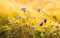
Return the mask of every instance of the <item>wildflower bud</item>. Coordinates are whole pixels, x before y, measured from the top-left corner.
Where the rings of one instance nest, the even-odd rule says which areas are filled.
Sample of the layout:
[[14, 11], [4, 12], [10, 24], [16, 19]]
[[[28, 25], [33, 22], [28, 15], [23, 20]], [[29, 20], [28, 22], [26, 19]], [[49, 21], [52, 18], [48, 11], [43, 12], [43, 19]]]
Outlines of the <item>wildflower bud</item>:
[[44, 20], [44, 23], [48, 22], [47, 21], [46, 17]]
[[42, 23], [41, 21], [40, 26], [43, 26], [43, 22]]

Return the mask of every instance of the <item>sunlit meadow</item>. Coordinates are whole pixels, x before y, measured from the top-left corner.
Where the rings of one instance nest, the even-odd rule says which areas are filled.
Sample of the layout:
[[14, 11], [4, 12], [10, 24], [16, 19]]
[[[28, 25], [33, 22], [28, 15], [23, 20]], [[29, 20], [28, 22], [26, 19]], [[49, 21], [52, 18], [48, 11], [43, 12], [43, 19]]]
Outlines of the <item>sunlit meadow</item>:
[[60, 0], [0, 0], [0, 38], [60, 38]]

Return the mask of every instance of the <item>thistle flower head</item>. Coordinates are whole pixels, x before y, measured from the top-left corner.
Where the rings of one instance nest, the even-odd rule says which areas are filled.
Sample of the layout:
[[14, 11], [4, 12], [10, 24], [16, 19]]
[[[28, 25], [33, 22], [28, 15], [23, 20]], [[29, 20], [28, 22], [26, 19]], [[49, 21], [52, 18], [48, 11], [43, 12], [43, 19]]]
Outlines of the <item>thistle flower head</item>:
[[43, 26], [43, 22], [42, 23], [41, 21], [40, 26]]

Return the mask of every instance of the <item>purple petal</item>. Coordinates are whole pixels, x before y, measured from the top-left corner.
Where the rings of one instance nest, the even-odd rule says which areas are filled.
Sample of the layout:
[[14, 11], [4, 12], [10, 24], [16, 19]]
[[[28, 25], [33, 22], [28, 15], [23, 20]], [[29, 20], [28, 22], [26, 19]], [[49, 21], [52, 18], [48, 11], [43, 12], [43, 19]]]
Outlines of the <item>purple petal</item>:
[[26, 10], [26, 8], [21, 8], [21, 10]]
[[32, 30], [35, 30], [35, 26], [32, 26]]
[[23, 17], [22, 16], [18, 16], [19, 19]]

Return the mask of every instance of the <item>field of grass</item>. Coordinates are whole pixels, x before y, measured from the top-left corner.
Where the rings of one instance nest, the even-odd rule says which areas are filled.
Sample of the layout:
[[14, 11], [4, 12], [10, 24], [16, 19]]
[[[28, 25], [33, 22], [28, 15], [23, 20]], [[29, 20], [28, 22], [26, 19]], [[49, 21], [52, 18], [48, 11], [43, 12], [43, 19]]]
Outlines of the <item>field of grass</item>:
[[0, 0], [0, 38], [60, 38], [60, 0]]

